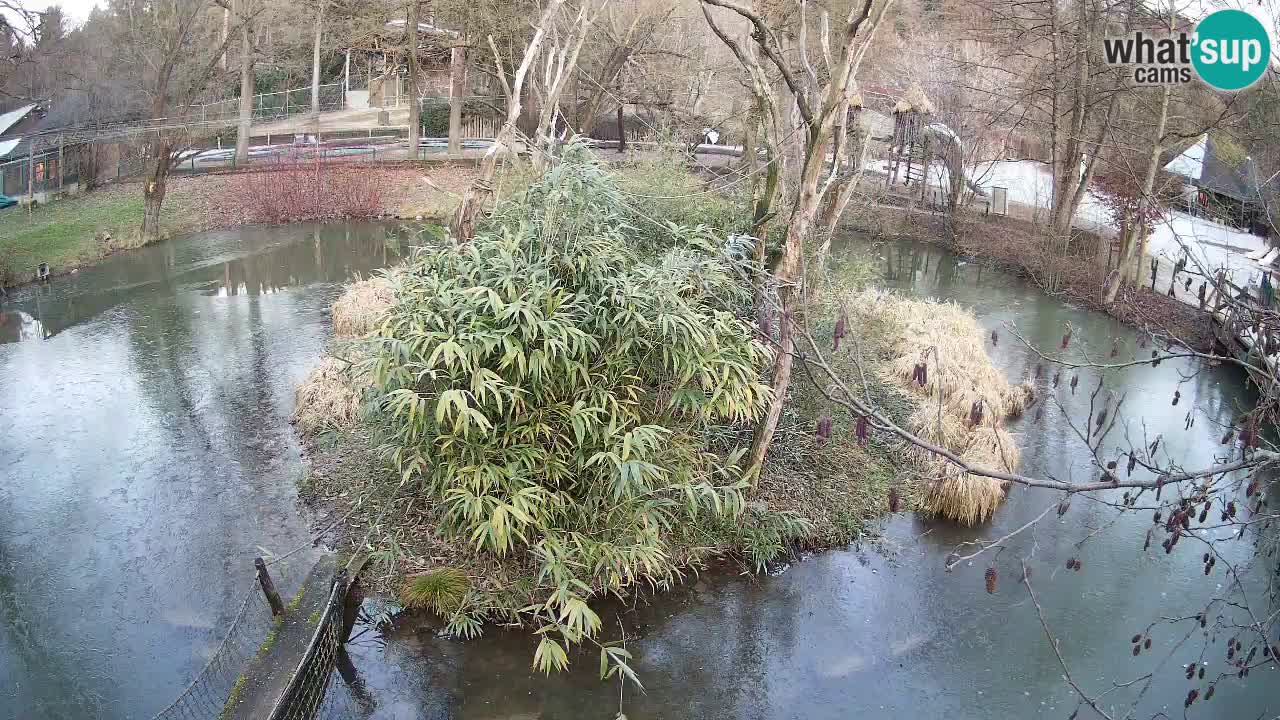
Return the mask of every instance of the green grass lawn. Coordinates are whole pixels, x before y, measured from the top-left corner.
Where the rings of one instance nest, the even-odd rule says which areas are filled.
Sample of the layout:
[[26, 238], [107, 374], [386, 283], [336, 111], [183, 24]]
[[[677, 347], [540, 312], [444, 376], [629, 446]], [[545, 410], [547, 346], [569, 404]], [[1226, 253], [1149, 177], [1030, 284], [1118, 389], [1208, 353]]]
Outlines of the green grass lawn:
[[[32, 211], [16, 206], [0, 211], [0, 284], [17, 284], [33, 279], [37, 264], [48, 262], [52, 272], [57, 274], [88, 264], [114, 252], [141, 245], [138, 232], [144, 210], [140, 185], [131, 184], [100, 189], [78, 197], [65, 199], [38, 206]], [[184, 204], [177, 198], [166, 199], [164, 210], [165, 221], [169, 221], [182, 212]], [[110, 233], [111, 241], [104, 242], [97, 239], [98, 232]]]

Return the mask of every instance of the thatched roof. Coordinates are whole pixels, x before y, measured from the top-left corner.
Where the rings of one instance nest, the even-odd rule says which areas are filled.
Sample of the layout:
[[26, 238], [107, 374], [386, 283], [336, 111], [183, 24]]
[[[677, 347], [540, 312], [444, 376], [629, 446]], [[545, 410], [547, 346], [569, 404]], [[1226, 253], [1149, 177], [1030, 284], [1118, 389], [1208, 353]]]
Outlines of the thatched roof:
[[917, 112], [925, 114], [931, 114], [935, 111], [935, 107], [918, 83], [912, 85], [907, 91], [904, 96], [895, 106], [894, 113]]

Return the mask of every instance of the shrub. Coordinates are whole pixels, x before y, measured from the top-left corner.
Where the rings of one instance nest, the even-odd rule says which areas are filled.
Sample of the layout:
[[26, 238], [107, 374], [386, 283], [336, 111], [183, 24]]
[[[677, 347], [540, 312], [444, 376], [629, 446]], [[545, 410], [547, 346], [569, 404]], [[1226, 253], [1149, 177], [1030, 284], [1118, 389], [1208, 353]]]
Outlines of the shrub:
[[302, 220], [371, 217], [383, 213], [383, 196], [388, 184], [387, 169], [360, 164], [323, 164], [301, 164], [283, 169], [258, 172], [247, 172], [234, 175], [228, 184], [222, 204], [237, 215], [239, 223], [278, 224]]
[[444, 618], [448, 619], [461, 608], [470, 586], [469, 580], [465, 573], [455, 568], [442, 567], [412, 577], [406, 582], [401, 591], [401, 600], [407, 608], [425, 608]]
[[749, 183], [742, 183], [729, 187], [726, 193], [711, 187], [687, 170], [685, 159], [667, 147], [656, 154], [641, 156], [628, 163], [620, 169], [618, 183], [640, 237], [646, 238], [656, 246], [664, 246], [670, 231], [659, 226], [667, 224], [689, 227], [704, 226], [718, 235], [749, 232], [751, 227], [749, 198], [741, 196], [749, 187]]
[[544, 672], [567, 664], [566, 646], [594, 636], [601, 622], [586, 602], [598, 592], [622, 593], [639, 582], [665, 587], [677, 576], [682, 545], [698, 522], [722, 522], [743, 512], [741, 450], [719, 455], [707, 449], [716, 425], [755, 420], [767, 405], [770, 390], [759, 381], [770, 352], [729, 309], [743, 302], [730, 263], [704, 230], [672, 229], [676, 249], [644, 262], [614, 182], [580, 145], [570, 144], [562, 162], [515, 200], [502, 203], [470, 244], [419, 251], [400, 274], [389, 316], [369, 341], [373, 419], [402, 485], [437, 502], [443, 533], [469, 541], [479, 553], [521, 557], [537, 565], [537, 598], [521, 611], [543, 637], [534, 661]]

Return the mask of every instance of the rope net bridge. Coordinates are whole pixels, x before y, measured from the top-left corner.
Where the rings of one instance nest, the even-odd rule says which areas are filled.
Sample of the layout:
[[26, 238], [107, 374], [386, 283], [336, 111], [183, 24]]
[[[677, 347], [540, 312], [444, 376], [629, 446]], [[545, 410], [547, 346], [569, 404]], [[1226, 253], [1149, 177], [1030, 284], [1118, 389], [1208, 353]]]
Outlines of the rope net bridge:
[[370, 716], [374, 708], [356, 677], [354, 667], [344, 648], [355, 614], [346, 612], [346, 599], [352, 581], [345, 568], [334, 574], [323, 603], [312, 616], [303, 620], [309, 626], [314, 619], [314, 629], [295, 667], [277, 669], [288, 674], [287, 684], [270, 705], [270, 714], [260, 713], [242, 697], [248, 685], [256, 680], [252, 675], [263, 671], [264, 655], [283, 623], [273, 609], [279, 598], [268, 599], [259, 588], [263, 568], [247, 591], [226, 635], [198, 675], [172, 703], [154, 716], [153, 720], [231, 720], [238, 717], [265, 717], [271, 720], [332, 720]]

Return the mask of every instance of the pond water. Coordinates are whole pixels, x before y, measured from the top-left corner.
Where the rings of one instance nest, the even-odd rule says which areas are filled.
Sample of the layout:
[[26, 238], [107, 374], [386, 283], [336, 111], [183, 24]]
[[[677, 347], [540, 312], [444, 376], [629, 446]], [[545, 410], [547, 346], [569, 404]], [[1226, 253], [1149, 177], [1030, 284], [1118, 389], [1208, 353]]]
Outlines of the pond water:
[[[1179, 716], [1188, 689], [1182, 664], [1196, 661], [1197, 643], [1169, 652], [1193, 623], [1155, 629], [1152, 651], [1133, 658], [1129, 639], [1159, 617], [1193, 615], [1221, 588], [1223, 573], [1205, 581], [1197, 547], [1140, 552], [1151, 513], [1123, 516], [1107, 506], [1078, 497], [1068, 514], [1016, 539], [1000, 559], [1002, 578], [997, 594], [987, 595], [982, 580], [988, 557], [945, 572], [944, 557], [962, 540], [1002, 537], [1058, 502], [1054, 493], [1015, 488], [991, 524], [970, 530], [899, 514], [882, 527], [890, 551], [852, 548], [809, 556], [766, 578], [713, 571], [666, 595], [632, 608], [615, 606], [601, 616], [607, 626], [626, 626], [645, 693], [627, 688], [620, 702], [618, 684], [599, 682], [595, 654], [581, 654], [570, 672], [546, 678], [530, 669], [534, 645], [526, 632], [491, 631], [471, 643], [441, 639], [430, 621], [404, 621], [385, 636], [366, 631], [351, 646], [358, 680], [337, 690], [353, 695], [360, 715], [377, 718], [613, 718], [620, 708], [631, 718], [1067, 718], [1077, 705], [1026, 591], [1017, 581], [1017, 558], [1030, 555], [1036, 592], [1074, 678], [1094, 695], [1152, 671], [1156, 681], [1140, 699], [1138, 717]], [[1135, 333], [1100, 314], [1070, 307], [1018, 279], [956, 259], [936, 247], [906, 241], [869, 247], [849, 242], [874, 255], [884, 284], [904, 292], [951, 299], [975, 310], [985, 330], [999, 329], [1003, 340], [990, 352], [998, 366], [1014, 379], [1029, 376], [1035, 361], [1004, 329], [1011, 322], [1034, 344], [1056, 349], [1066, 321], [1075, 327], [1072, 349], [1106, 359], [1117, 337], [1123, 358], [1138, 352]], [[1252, 400], [1241, 375], [1234, 370], [1165, 361], [1160, 366], [1110, 372], [1107, 387], [1125, 394], [1126, 428], [1114, 430], [1107, 447], [1162, 435], [1173, 459], [1203, 463], [1221, 451], [1219, 426]], [[1089, 475], [1084, 450], [1052, 402], [1037, 421], [1034, 411], [1013, 426], [1023, 447], [1023, 470], [1079, 480]], [[1280, 676], [1271, 665], [1242, 681], [1223, 680], [1211, 702], [1196, 704], [1194, 716], [1212, 718], [1273, 717], [1280, 708]], [[1082, 420], [1097, 374], [1081, 371], [1080, 389], [1072, 396], [1066, 378], [1056, 393], [1067, 413]], [[1225, 636], [1206, 657], [1208, 677], [1224, 670]], [[1224, 552], [1236, 561], [1251, 556], [1252, 542], [1232, 542]], [[1117, 706], [1126, 706], [1137, 692], [1131, 687], [1106, 695]], [[1080, 573], [1064, 569], [1070, 556], [1082, 560]], [[1182, 395], [1177, 408], [1169, 403], [1179, 387]], [[1188, 409], [1197, 421], [1184, 430]], [[1263, 581], [1261, 569], [1248, 582]]]
[[[395, 261], [381, 226], [299, 226], [207, 233], [124, 254], [90, 269], [16, 292], [0, 307], [0, 718], [146, 718], [172, 700], [205, 662], [253, 578], [252, 558], [267, 552], [279, 554], [307, 540], [308, 528], [297, 512], [294, 486], [302, 464], [290, 420], [295, 385], [317, 361], [330, 334], [328, 308], [344, 281]], [[288, 592], [310, 566], [305, 551], [279, 566], [278, 580]]]
[[[295, 385], [317, 360], [329, 335], [328, 307], [344, 280], [396, 260], [379, 226], [251, 229], [192, 237], [136, 252], [10, 298], [0, 317], [0, 718], [146, 718], [170, 701], [201, 666], [252, 578], [251, 557], [290, 549], [307, 540], [308, 528], [295, 509], [294, 481], [302, 466], [289, 418]], [[1002, 585], [994, 596], [982, 589], [985, 559], [947, 574], [942, 561], [958, 541], [1002, 536], [1057, 501], [1051, 493], [1016, 488], [990, 525], [968, 530], [899, 514], [882, 527], [890, 551], [850, 548], [807, 557], [766, 578], [713, 571], [652, 602], [603, 614], [606, 624], [626, 626], [646, 693], [627, 688], [620, 704], [629, 718], [1067, 717], [1076, 705], [1030, 601], [1015, 580], [1013, 558], [1033, 554], [1036, 591], [1077, 681], [1095, 693], [1153, 670], [1158, 680], [1142, 700], [1140, 717], [1179, 713], [1188, 688], [1181, 669], [1192, 649], [1168, 656], [1178, 634], [1164, 625], [1153, 634], [1153, 651], [1134, 659], [1127, 640], [1158, 616], [1195, 612], [1217, 588], [1202, 577], [1198, 551], [1140, 553], [1147, 521], [1078, 498], [1068, 515], [1018, 539], [1001, 559]], [[598, 681], [594, 655], [580, 656], [571, 672], [546, 678], [530, 670], [533, 646], [527, 633], [492, 631], [472, 643], [441, 639], [429, 622], [405, 621], [385, 635], [366, 631], [352, 643], [353, 684], [336, 683], [353, 715], [374, 718], [613, 718], [619, 707], [618, 686]], [[937, 248], [906, 242], [872, 247], [886, 284], [908, 292], [954, 299], [976, 310], [984, 327], [1003, 333], [992, 357], [1010, 376], [1023, 377], [1034, 363], [1003, 328], [1008, 321], [1042, 346], [1055, 347], [1067, 320], [1076, 327], [1072, 348], [1105, 356], [1118, 336], [1124, 357], [1135, 353], [1135, 334], [1103, 316], [1066, 306], [1017, 279], [958, 261]], [[1133, 437], [1164, 435], [1171, 453], [1191, 463], [1220, 452], [1218, 426], [1250, 401], [1242, 376], [1232, 370], [1165, 361], [1159, 368], [1112, 372], [1110, 387], [1124, 393]], [[1016, 423], [1026, 471], [1082, 478], [1086, 459], [1055, 404]], [[1196, 716], [1249, 719], [1280, 708], [1280, 678], [1268, 667], [1242, 683], [1228, 679]], [[1056, 391], [1067, 412], [1082, 417], [1095, 376], [1081, 372], [1080, 394]], [[295, 555], [276, 578], [287, 592], [311, 563]], [[1222, 669], [1222, 638], [1209, 659], [1211, 673]], [[1071, 555], [1084, 562], [1079, 574], [1061, 569]], [[1226, 552], [1244, 559], [1251, 545], [1240, 541]], [[1184, 431], [1185, 411], [1193, 410], [1197, 423]]]

